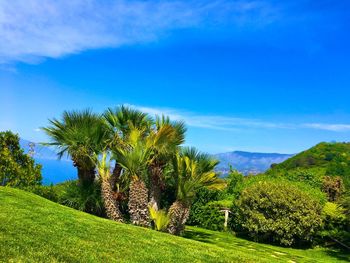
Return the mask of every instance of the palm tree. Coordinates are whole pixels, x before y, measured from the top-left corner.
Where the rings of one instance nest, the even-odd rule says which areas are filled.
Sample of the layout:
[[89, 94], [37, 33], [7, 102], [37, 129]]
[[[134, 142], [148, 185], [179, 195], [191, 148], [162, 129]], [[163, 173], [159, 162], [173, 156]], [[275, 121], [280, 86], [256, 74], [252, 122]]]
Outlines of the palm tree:
[[215, 173], [214, 169], [219, 162], [207, 155], [200, 153], [195, 148], [186, 148], [174, 158], [173, 166], [177, 188], [177, 197], [175, 202], [171, 206], [169, 210], [170, 218], [170, 222], [168, 228], [169, 233], [179, 235], [184, 229], [185, 224], [189, 216], [191, 204], [196, 193], [200, 188], [205, 187], [209, 189], [221, 189], [226, 186], [225, 181], [219, 178], [217, 173]]
[[148, 206], [148, 189], [145, 183], [147, 176], [147, 168], [151, 160], [151, 148], [148, 142], [144, 137], [144, 132], [134, 128], [131, 130], [127, 139], [127, 146], [114, 149], [114, 157], [125, 171], [125, 175], [129, 176], [130, 180], [129, 191], [129, 197], [128, 206], [131, 222], [136, 225], [147, 227], [150, 226], [150, 220]]
[[[115, 108], [108, 108], [103, 115], [104, 120], [105, 120], [108, 127], [108, 131], [110, 143], [110, 148], [114, 149], [122, 147], [126, 147], [124, 142], [128, 137], [132, 129], [135, 128], [142, 130], [149, 130], [152, 124], [153, 120], [147, 114], [123, 105]], [[116, 189], [116, 185], [120, 176], [122, 172], [122, 168], [120, 164], [116, 161], [111, 178], [111, 184], [114, 191]]]
[[120, 211], [118, 203], [117, 203], [112, 190], [110, 182], [111, 173], [110, 168], [110, 162], [106, 160], [110, 154], [108, 154], [105, 150], [102, 154], [102, 158], [100, 160], [96, 157], [98, 173], [100, 177], [101, 183], [101, 191], [102, 197], [106, 211], [107, 217], [112, 220], [120, 222], [123, 222], [123, 217], [121, 212]]
[[49, 121], [51, 125], [47, 127], [42, 128], [47, 135], [51, 138], [51, 142], [44, 145], [54, 146], [59, 150], [58, 155], [59, 158], [66, 154], [70, 156], [77, 171], [80, 185], [89, 185], [93, 183], [95, 179], [95, 163], [93, 159], [95, 155], [100, 153], [104, 146], [106, 139], [106, 125], [101, 121], [101, 116], [91, 112], [92, 111], [88, 109], [81, 111], [66, 111], [63, 113], [62, 120], [53, 119]]
[[155, 126], [149, 136], [152, 141], [153, 152], [153, 157], [149, 167], [150, 177], [150, 206], [158, 209], [160, 204], [161, 196], [161, 192], [165, 189], [164, 176], [164, 169], [167, 164], [175, 155], [178, 151], [179, 146], [184, 143], [185, 137], [186, 128], [184, 123], [180, 121], [175, 122], [171, 122], [169, 117], [161, 116], [156, 118]]

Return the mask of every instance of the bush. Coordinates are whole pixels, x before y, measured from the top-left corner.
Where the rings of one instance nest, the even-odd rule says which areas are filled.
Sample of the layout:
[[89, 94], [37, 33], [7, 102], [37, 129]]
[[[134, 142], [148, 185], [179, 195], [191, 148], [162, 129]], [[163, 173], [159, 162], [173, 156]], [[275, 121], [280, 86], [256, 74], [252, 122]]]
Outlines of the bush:
[[327, 202], [323, 209], [322, 213], [322, 217], [323, 221], [322, 230], [320, 233], [322, 240], [328, 239], [335, 240], [333, 239], [342, 240], [345, 238], [346, 234], [346, 226], [347, 220], [344, 208], [337, 204], [329, 202]]
[[200, 212], [199, 217], [200, 219], [199, 226], [204, 228], [213, 230], [217, 231], [221, 231], [225, 230], [224, 226], [225, 220], [225, 214], [222, 210], [225, 208], [229, 208], [230, 207], [232, 202], [229, 200], [219, 200], [221, 201], [216, 201], [210, 202], [203, 206]]
[[188, 225], [198, 226], [202, 226], [202, 212], [205, 206], [210, 202], [217, 201], [221, 199], [222, 192], [213, 190], [209, 190], [205, 188], [201, 188], [196, 194], [196, 196], [192, 204], [189, 218], [187, 222]]
[[77, 181], [67, 181], [56, 185], [25, 187], [24, 190], [28, 191], [50, 200], [57, 203], [88, 213], [101, 217], [105, 217], [105, 211], [103, 201], [101, 197], [101, 187], [98, 181], [89, 186], [82, 187], [78, 185]]
[[19, 137], [8, 130], [7, 132], [0, 132], [0, 185], [4, 186], [19, 187], [19, 188], [30, 187], [40, 185], [42, 180], [41, 171], [41, 165], [35, 164], [34, 159], [29, 155], [24, 153], [19, 144]]
[[99, 182], [96, 182], [89, 186], [82, 187], [78, 185], [77, 181], [68, 181], [54, 186], [57, 197], [57, 202], [63, 205], [82, 211], [99, 216], [105, 216], [105, 213], [103, 201], [101, 197], [101, 187]]
[[322, 207], [319, 200], [301, 190], [293, 183], [284, 181], [261, 181], [255, 183], [244, 189], [235, 205], [235, 220], [234, 225], [237, 230], [247, 234], [257, 241], [277, 243], [285, 246], [300, 245], [307, 243], [311, 243], [320, 227], [322, 222], [321, 215]]
[[54, 202], [58, 202], [58, 196], [56, 188], [56, 186], [52, 185], [48, 186], [38, 185], [40, 186], [27, 187], [23, 189], [50, 200]]

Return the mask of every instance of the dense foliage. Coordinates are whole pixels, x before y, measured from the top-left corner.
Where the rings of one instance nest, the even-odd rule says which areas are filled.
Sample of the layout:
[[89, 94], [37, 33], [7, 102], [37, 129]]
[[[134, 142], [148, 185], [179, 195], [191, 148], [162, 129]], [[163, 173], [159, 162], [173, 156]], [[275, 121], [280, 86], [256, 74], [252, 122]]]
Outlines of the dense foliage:
[[236, 229], [246, 233], [255, 240], [276, 243], [287, 246], [312, 242], [314, 237], [321, 226], [322, 221], [321, 216], [322, 207], [319, 201], [297, 188], [294, 184], [286, 182], [261, 181], [253, 184], [245, 189], [236, 203], [235, 219]]
[[293, 157], [280, 164], [274, 165], [273, 164], [273, 168], [268, 173], [276, 173], [285, 171], [289, 171], [293, 170], [297, 168], [309, 169], [313, 169], [313, 171], [320, 175], [339, 176], [343, 179], [345, 187], [350, 189], [350, 143], [327, 143], [323, 142], [315, 146], [310, 149], [300, 153]]
[[271, 177], [277, 178], [281, 178], [311, 186], [313, 189], [320, 190], [325, 193], [329, 202], [324, 206], [322, 216], [323, 221], [322, 225], [322, 229], [319, 233], [320, 238], [319, 243], [337, 244], [345, 247], [349, 247], [350, 241], [349, 234], [350, 226], [348, 217], [346, 217], [349, 205], [350, 181], [350, 143], [321, 143], [295, 156], [278, 165], [273, 165], [266, 174]]
[[40, 185], [42, 180], [41, 171], [41, 165], [36, 164], [31, 156], [27, 154], [20, 148], [18, 135], [16, 135], [9, 131], [4, 132], [0, 132], [0, 185], [4, 186], [21, 187], [27, 187], [31, 186]]
[[328, 239], [339, 242], [343, 241], [346, 242], [349, 240], [349, 234], [347, 230], [347, 218], [345, 213], [345, 209], [341, 206], [335, 203], [327, 202], [324, 207], [322, 213], [323, 223], [322, 227], [322, 231], [320, 231], [320, 235], [322, 239]]
[[52, 185], [48, 186], [40, 185], [33, 187], [28, 187], [24, 189], [31, 192], [32, 192], [45, 198], [63, 205], [82, 211], [99, 216], [105, 216], [105, 211], [102, 200], [101, 195], [101, 187], [99, 182], [95, 182], [94, 184], [84, 187], [80, 187], [77, 181], [67, 181], [56, 185]]
[[[96, 214], [100, 213], [100, 199], [102, 201], [107, 217], [118, 222], [124, 222], [130, 220], [132, 224], [147, 227], [151, 227], [151, 220], [162, 230], [167, 229], [170, 234], [180, 234], [183, 230], [191, 209], [191, 205], [197, 192], [203, 188], [216, 189], [225, 187], [225, 183], [214, 170], [218, 162], [208, 155], [201, 153], [194, 149], [181, 147], [185, 140], [186, 127], [182, 121], [172, 121], [166, 116], [152, 118], [146, 113], [128, 107], [122, 106], [114, 109], [110, 108], [100, 115], [92, 112], [91, 110], [64, 112], [61, 119], [51, 119], [49, 127], [42, 128], [52, 140], [46, 145], [55, 146], [58, 150], [58, 156], [69, 155], [77, 169], [79, 184], [76, 188], [69, 186], [63, 198], [61, 192], [58, 201], [81, 210]], [[99, 194], [102, 198], [97, 198], [94, 185], [98, 182], [100, 186]], [[162, 225], [157, 218], [161, 215], [170, 220], [162, 220]], [[123, 204], [128, 203], [125, 211]], [[163, 201], [164, 197], [171, 199]], [[162, 205], [167, 205], [161, 211]]]
[[[203, 228], [202, 222], [203, 224], [202, 215], [205, 208], [208, 203], [217, 201], [222, 199], [220, 191], [216, 191], [205, 189], [200, 189], [197, 193], [192, 203], [191, 210], [188, 222], [189, 225], [198, 226], [202, 226]], [[217, 229], [221, 227], [215, 223], [217, 222], [213, 223], [206, 223], [206, 225], [210, 225], [209, 229]], [[221, 224], [219, 225], [223, 225], [223, 221], [219, 223]]]

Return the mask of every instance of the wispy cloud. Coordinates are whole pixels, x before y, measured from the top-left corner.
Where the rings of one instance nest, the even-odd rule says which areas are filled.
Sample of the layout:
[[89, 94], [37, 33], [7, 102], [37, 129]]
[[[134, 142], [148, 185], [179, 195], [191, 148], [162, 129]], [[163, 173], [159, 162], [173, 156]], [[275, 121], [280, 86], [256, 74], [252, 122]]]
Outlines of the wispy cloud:
[[345, 132], [350, 131], [350, 124], [336, 124], [318, 123], [306, 123], [308, 124], [303, 124], [303, 127], [308, 128], [322, 130], [337, 132]]
[[172, 119], [185, 121], [188, 126], [199, 128], [203, 128], [216, 130], [233, 131], [237, 131], [247, 129], [311, 129], [336, 132], [350, 132], [350, 124], [324, 123], [300, 123], [302, 124], [276, 122], [254, 119], [213, 115], [201, 115], [186, 111], [166, 108], [157, 108], [133, 105], [128, 105], [130, 106], [152, 115], [167, 115]]
[[169, 0], [161, 1], [129, 1], [67, 0], [56, 1], [46, 0], [13, 0], [11, 1], [0, 1], [0, 64], [21, 61], [34, 63], [46, 58], [56, 58], [90, 49], [109, 47], [118, 47], [124, 45], [155, 41], [174, 29], [215, 25], [228, 21], [237, 27], [251, 23], [259, 25], [269, 23], [277, 16], [273, 7], [264, 1], [243, 0], [239, 1], [173, 1]]

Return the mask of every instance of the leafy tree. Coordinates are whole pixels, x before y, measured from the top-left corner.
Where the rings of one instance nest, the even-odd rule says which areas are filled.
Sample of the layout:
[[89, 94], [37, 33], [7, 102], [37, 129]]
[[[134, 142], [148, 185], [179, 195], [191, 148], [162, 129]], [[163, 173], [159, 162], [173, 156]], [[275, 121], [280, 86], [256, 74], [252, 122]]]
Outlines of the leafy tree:
[[18, 135], [16, 135], [9, 131], [4, 132], [0, 132], [0, 185], [4, 186], [21, 187], [32, 187], [41, 184], [42, 179], [41, 172], [41, 165], [35, 164], [35, 162], [31, 156], [27, 154], [20, 148]]
[[344, 191], [344, 187], [342, 178], [339, 176], [332, 177], [330, 176], [325, 176], [323, 179], [322, 191], [327, 194], [328, 199], [331, 203], [332, 202], [338, 201], [341, 195]]
[[68, 154], [72, 159], [74, 165], [77, 169], [79, 181], [81, 185], [89, 185], [93, 184], [95, 177], [95, 171], [96, 165], [94, 160], [94, 156], [99, 154], [105, 147], [107, 137], [106, 126], [102, 121], [100, 116], [88, 110], [81, 111], [64, 112], [61, 120], [53, 119], [49, 121], [51, 125], [43, 129], [52, 140], [50, 143], [46, 143], [45, 145], [54, 146], [59, 150], [58, 157], [61, 158], [64, 154]]
[[235, 226], [236, 230], [243, 232], [258, 241], [266, 241], [288, 246], [299, 244], [312, 242], [317, 232], [320, 228], [322, 220], [321, 215], [322, 207], [319, 201], [290, 182], [282, 181], [260, 181], [244, 189], [240, 197], [236, 203], [235, 220]]
[[232, 167], [230, 167], [230, 171], [227, 177], [228, 185], [226, 191], [228, 195], [232, 195], [235, 198], [237, 198], [242, 190], [244, 182], [244, 175], [236, 170], [233, 170]]
[[186, 222], [189, 216], [191, 203], [198, 190], [204, 187], [208, 189], [222, 189], [226, 186], [226, 182], [218, 177], [218, 174], [213, 171], [218, 162], [207, 155], [200, 153], [195, 148], [186, 148], [174, 158], [174, 173], [177, 183], [177, 197], [175, 202], [171, 206], [169, 210], [170, 218], [170, 223], [168, 229], [169, 233], [179, 235], [183, 230]]

